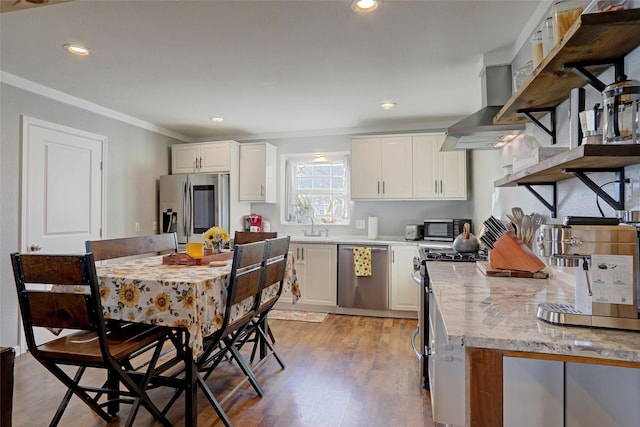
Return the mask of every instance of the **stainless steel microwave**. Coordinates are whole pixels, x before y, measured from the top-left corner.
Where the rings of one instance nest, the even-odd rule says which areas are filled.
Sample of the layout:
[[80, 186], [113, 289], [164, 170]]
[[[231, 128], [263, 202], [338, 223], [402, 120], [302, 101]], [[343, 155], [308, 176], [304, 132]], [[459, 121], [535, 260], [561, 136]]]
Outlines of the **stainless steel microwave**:
[[473, 222], [469, 219], [429, 219], [424, 221], [424, 225], [423, 232], [424, 240], [439, 241], [453, 241], [459, 234], [463, 232], [464, 224], [469, 223], [471, 227]]

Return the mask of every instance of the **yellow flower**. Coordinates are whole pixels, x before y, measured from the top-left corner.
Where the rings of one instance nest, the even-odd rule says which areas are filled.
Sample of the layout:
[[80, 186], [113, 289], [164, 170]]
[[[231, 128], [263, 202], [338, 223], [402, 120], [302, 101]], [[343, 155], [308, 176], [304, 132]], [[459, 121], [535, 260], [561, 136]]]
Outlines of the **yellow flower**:
[[121, 289], [119, 295], [120, 299], [125, 306], [130, 308], [135, 306], [138, 301], [140, 293], [138, 288], [133, 284], [125, 284]]
[[106, 301], [110, 293], [110, 290], [106, 285], [102, 284], [99, 287], [99, 289], [100, 297], [102, 301]]
[[187, 308], [192, 308], [194, 303], [194, 296], [192, 292], [190, 290], [184, 297], [182, 302], [184, 307]]
[[159, 311], [165, 311], [169, 308], [170, 302], [170, 297], [167, 293], [161, 292], [155, 296], [154, 301], [155, 306], [157, 307]]
[[229, 233], [222, 228], [217, 226], [214, 226], [207, 230], [203, 235], [205, 241], [212, 243], [220, 241], [227, 243], [229, 240]]

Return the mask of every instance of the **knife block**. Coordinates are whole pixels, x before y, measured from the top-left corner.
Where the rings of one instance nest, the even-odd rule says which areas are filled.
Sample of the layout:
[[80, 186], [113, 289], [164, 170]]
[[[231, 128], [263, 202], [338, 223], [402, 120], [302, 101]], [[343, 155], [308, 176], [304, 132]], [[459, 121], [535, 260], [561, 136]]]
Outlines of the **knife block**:
[[511, 232], [507, 232], [494, 242], [493, 249], [489, 251], [489, 263], [492, 268], [510, 270], [515, 270], [532, 272], [536, 272], [542, 269], [546, 266], [531, 250], [526, 244], [519, 239]]

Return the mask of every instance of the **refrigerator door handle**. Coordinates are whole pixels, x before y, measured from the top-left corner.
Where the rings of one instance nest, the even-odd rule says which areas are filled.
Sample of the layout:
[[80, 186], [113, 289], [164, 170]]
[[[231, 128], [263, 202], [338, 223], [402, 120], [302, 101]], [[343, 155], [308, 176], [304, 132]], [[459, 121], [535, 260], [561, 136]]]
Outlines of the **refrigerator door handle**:
[[190, 237], [193, 229], [192, 225], [193, 217], [193, 189], [190, 181], [188, 184], [188, 208], [189, 210], [188, 215], [189, 213], [188, 220], [188, 226], [186, 235]]
[[182, 230], [185, 237], [185, 238], [188, 236], [187, 231], [187, 201], [188, 179], [187, 181], [186, 177], [183, 185], [182, 206]]

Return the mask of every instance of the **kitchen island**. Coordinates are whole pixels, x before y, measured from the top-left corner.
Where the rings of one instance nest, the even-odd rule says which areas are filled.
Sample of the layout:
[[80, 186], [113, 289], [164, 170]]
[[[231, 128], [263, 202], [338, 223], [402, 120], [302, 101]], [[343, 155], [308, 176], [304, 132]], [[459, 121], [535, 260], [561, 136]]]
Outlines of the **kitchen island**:
[[539, 303], [546, 302], [574, 304], [574, 287], [568, 280], [569, 274], [554, 274], [548, 279], [536, 279], [485, 277], [473, 263], [458, 263], [428, 262], [428, 269], [447, 345], [464, 348], [466, 426], [493, 426], [508, 425], [503, 422], [504, 411], [507, 407], [505, 400], [509, 397], [505, 392], [504, 363], [508, 358], [529, 359], [634, 368], [640, 368], [640, 335], [636, 332], [553, 325], [536, 318], [536, 310]]

